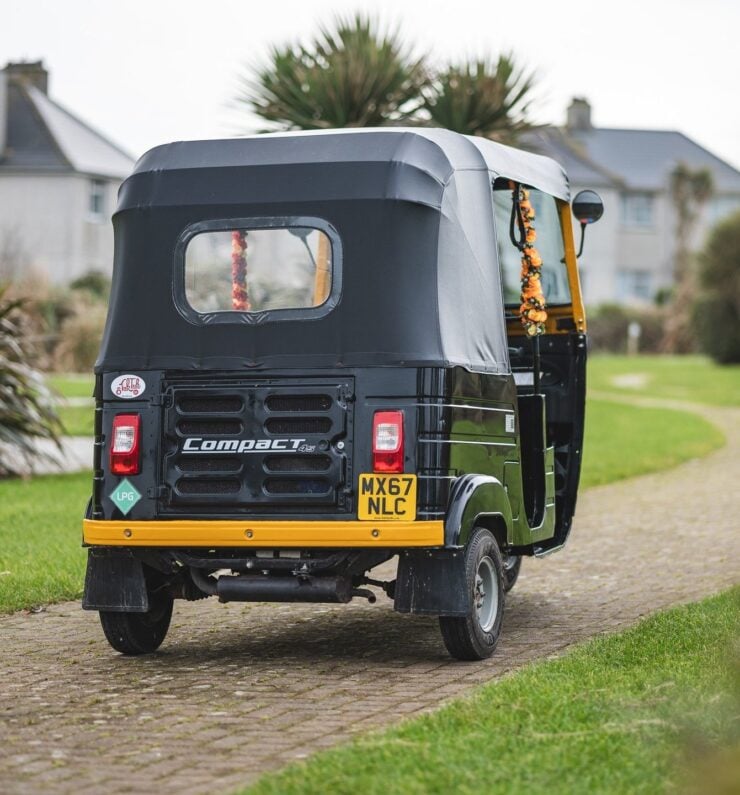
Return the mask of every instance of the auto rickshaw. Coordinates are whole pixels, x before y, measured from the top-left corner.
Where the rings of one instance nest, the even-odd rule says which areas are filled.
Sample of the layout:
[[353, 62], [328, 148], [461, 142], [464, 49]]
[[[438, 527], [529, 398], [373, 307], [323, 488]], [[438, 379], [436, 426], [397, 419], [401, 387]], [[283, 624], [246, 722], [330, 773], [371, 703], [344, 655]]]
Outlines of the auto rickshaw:
[[[444, 130], [374, 129], [270, 135], [164, 145], [145, 153], [121, 188], [116, 215], [113, 282], [106, 328], [96, 367], [94, 479], [82, 534], [89, 555], [82, 607], [97, 611], [112, 648], [129, 655], [155, 651], [168, 631], [174, 599], [279, 602], [347, 602], [356, 597], [376, 600], [370, 586], [384, 590], [398, 612], [438, 616], [445, 647], [457, 659], [482, 659], [492, 654], [501, 630], [505, 593], [515, 584], [523, 556], [549, 554], [565, 545], [573, 519], [582, 453], [587, 328], [577, 272], [567, 177], [553, 160]], [[583, 226], [601, 215], [600, 199], [589, 191], [573, 209]], [[394, 580], [373, 580], [370, 570], [395, 557], [398, 562]]]

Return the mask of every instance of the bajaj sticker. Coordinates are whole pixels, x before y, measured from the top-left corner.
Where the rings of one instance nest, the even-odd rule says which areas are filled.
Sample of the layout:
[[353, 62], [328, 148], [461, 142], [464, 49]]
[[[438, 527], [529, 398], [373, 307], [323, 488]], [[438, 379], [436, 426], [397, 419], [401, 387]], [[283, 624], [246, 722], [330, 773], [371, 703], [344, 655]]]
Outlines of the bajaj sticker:
[[124, 516], [129, 513], [141, 498], [141, 494], [137, 490], [127, 479], [124, 479], [111, 494], [110, 498], [115, 504]]
[[145, 381], [139, 375], [125, 374], [114, 379], [111, 385], [111, 391], [116, 397], [124, 399], [133, 399], [139, 397], [144, 393], [146, 386]]

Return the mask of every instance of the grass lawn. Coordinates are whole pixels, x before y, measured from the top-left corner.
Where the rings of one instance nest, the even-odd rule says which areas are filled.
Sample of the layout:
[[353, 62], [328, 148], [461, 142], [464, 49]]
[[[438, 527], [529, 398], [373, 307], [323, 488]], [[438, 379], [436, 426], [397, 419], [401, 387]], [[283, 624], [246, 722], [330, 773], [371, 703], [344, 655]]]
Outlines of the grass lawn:
[[46, 379], [48, 384], [53, 390], [64, 398], [85, 399], [89, 400], [89, 405], [66, 405], [62, 403], [56, 408], [63, 425], [65, 435], [80, 436], [93, 436], [94, 414], [94, 401], [92, 397], [94, 386], [94, 378], [92, 374], [49, 374]]
[[704, 455], [724, 444], [723, 434], [716, 427], [697, 415], [670, 409], [644, 408], [598, 399], [588, 399], [586, 413], [586, 429], [581, 487], [600, 485], [629, 477], [672, 467], [686, 460]]
[[86, 554], [81, 547], [81, 521], [91, 490], [91, 472], [72, 475], [46, 476], [27, 481], [19, 480], [0, 480], [0, 613], [17, 610], [35, 605], [75, 598], [81, 595]]
[[676, 786], [684, 787], [696, 775], [696, 792], [717, 792], [711, 781], [740, 773], [740, 765], [731, 752], [740, 749], [737, 682], [729, 667], [740, 618], [740, 589], [717, 597], [655, 615], [626, 632], [582, 644], [560, 659], [535, 663], [508, 677], [485, 686], [433, 714], [413, 719], [389, 730], [366, 735], [341, 748], [321, 753], [264, 779], [246, 792], [256, 795], [300, 793], [472, 793], [541, 793], [570, 795], [580, 793], [657, 793]]
[[588, 388], [596, 390], [618, 392], [623, 394], [656, 397], [664, 397], [722, 406], [740, 406], [740, 365], [719, 367], [704, 356], [642, 356], [634, 357], [610, 355], [594, 355], [588, 359]]
[[46, 381], [51, 388], [64, 397], [81, 398], [92, 398], [94, 386], [94, 376], [91, 374], [51, 374], [46, 376]]
[[74, 436], [92, 436], [94, 433], [94, 402], [87, 406], [60, 406], [56, 409], [63, 424], [65, 435]]

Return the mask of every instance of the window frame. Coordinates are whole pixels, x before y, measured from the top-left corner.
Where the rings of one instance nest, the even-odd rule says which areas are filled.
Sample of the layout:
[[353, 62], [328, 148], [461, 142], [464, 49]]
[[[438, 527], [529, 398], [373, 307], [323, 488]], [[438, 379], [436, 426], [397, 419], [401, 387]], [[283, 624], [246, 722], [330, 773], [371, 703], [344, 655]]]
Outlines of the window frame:
[[[89, 220], [98, 223], [104, 222], [107, 215], [107, 186], [107, 181], [101, 178], [96, 177], [92, 177], [88, 180], [87, 203], [87, 215]], [[93, 203], [99, 204], [99, 209], [93, 209]]]
[[[622, 228], [629, 230], [647, 231], [655, 229], [656, 224], [656, 194], [650, 191], [623, 191], [620, 196], [620, 224]], [[647, 208], [648, 220], [643, 220], [637, 217], [639, 215], [633, 211], [638, 207], [637, 200], [641, 200], [645, 201], [644, 207]]]
[[[332, 311], [339, 302], [342, 290], [342, 249], [341, 238], [333, 225], [324, 219], [313, 216], [273, 216], [226, 218], [198, 221], [187, 226], [180, 235], [175, 246], [173, 296], [177, 310], [188, 322], [199, 326], [217, 324], [244, 324], [251, 325], [289, 320], [314, 320], [324, 317]], [[314, 229], [327, 235], [331, 252], [331, 282], [329, 294], [324, 302], [318, 306], [274, 309], [253, 311], [223, 310], [211, 312], [199, 312], [188, 302], [186, 286], [186, 252], [188, 244], [193, 238], [202, 233], [241, 230], [246, 231], [290, 229], [290, 227], [301, 227]]]
[[[654, 299], [656, 291], [655, 282], [655, 274], [648, 268], [617, 267], [616, 272], [616, 294], [619, 301], [624, 302], [632, 302], [651, 303]], [[635, 288], [640, 285], [641, 278], [645, 280], [646, 294], [637, 291]]]

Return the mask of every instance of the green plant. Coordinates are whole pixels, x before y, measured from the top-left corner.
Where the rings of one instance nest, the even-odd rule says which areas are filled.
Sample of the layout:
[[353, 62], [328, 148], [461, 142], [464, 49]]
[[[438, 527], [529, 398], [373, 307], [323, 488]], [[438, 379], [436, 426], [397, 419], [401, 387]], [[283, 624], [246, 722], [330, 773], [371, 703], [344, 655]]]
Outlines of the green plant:
[[717, 362], [723, 364], [740, 363], [740, 211], [718, 224], [711, 233], [705, 248], [699, 258], [700, 271], [699, 276], [700, 292], [693, 309], [693, 320], [703, 350]]
[[331, 27], [322, 27], [308, 45], [273, 47], [265, 65], [258, 69], [256, 76], [243, 79], [241, 92], [237, 99], [278, 129], [316, 129], [377, 126], [400, 119], [418, 104], [420, 87], [426, 77], [422, 60], [413, 58], [397, 32], [381, 32], [373, 21], [360, 14], [350, 19], [336, 18]]
[[480, 60], [460, 65], [451, 65], [437, 74], [422, 90], [424, 110], [428, 113], [431, 124], [464, 134], [480, 136], [510, 144], [515, 142], [523, 133], [533, 129], [535, 125], [527, 118], [535, 77], [516, 65], [512, 54], [503, 54], [495, 62]]
[[58, 445], [61, 425], [53, 406], [53, 398], [40, 373], [32, 367], [30, 346], [23, 336], [23, 300], [7, 298], [7, 287], [0, 289], [0, 476], [19, 474], [27, 468], [37, 454], [35, 441], [39, 439], [51, 440]]

